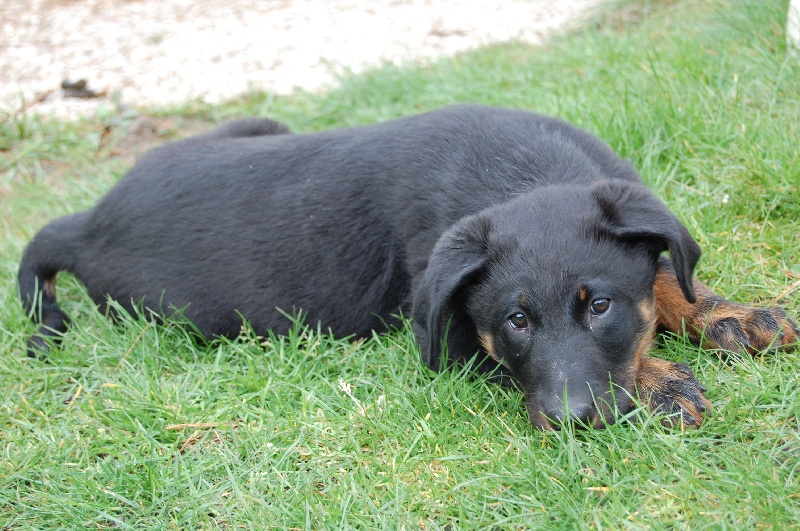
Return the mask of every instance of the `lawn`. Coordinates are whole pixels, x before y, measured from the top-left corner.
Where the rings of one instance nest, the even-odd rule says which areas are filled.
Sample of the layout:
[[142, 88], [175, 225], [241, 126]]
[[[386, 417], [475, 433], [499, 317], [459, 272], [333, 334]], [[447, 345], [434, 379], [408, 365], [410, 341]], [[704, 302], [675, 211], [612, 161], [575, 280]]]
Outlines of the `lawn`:
[[[33, 329], [16, 298], [16, 270], [25, 243], [51, 218], [89, 207], [119, 179], [141, 149], [240, 116], [271, 116], [300, 132], [376, 122], [459, 102], [481, 102], [554, 114], [596, 133], [637, 166], [645, 180], [679, 216], [705, 250], [697, 275], [726, 297], [763, 304], [778, 303], [800, 316], [800, 58], [787, 53], [783, 32], [787, 1], [745, 0], [626, 1], [582, 30], [541, 48], [515, 43], [487, 47], [428, 65], [388, 66], [343, 78], [341, 88], [322, 94], [299, 93], [288, 98], [253, 92], [217, 107], [191, 101], [181, 108], [107, 112], [78, 122], [51, 122], [6, 112], [0, 129], [0, 529], [106, 528], [199, 529], [231, 528], [324, 529], [735, 528], [797, 528], [800, 524], [800, 360], [798, 352], [720, 359], [673, 335], [657, 346], [657, 356], [690, 364], [715, 407], [703, 427], [685, 432], [666, 430], [655, 416], [601, 430], [540, 432], [530, 426], [520, 394], [457, 371], [434, 374], [425, 369], [408, 328], [355, 343], [302, 327], [285, 337], [258, 337], [245, 331], [239, 339], [199, 344], [181, 323], [157, 324], [133, 318], [117, 327], [98, 313], [78, 282], [61, 275], [58, 297], [75, 324], [47, 361], [27, 358], [24, 346]], [[155, 124], [157, 134], [142, 134], [142, 123]]]

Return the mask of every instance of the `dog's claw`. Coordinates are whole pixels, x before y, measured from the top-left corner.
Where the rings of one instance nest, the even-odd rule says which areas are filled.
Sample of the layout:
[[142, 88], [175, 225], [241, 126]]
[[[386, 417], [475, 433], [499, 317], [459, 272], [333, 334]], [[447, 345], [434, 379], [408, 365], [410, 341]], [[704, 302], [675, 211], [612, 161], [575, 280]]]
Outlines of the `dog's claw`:
[[637, 377], [636, 386], [651, 411], [665, 415], [664, 424], [670, 427], [700, 426], [705, 418], [705, 413], [711, 408], [711, 404], [705, 396], [706, 389], [695, 378], [689, 367], [685, 364], [669, 362], [655, 358], [648, 358], [644, 362]]
[[[757, 308], [744, 305], [725, 300], [715, 302], [711, 311], [699, 317], [698, 328], [702, 328], [703, 346], [707, 348], [716, 348], [729, 351], [754, 354], [769, 349], [791, 350], [797, 341], [800, 333], [795, 322], [787, 316], [785, 310], [779, 307]], [[697, 339], [700, 331], [696, 331], [694, 335]]]

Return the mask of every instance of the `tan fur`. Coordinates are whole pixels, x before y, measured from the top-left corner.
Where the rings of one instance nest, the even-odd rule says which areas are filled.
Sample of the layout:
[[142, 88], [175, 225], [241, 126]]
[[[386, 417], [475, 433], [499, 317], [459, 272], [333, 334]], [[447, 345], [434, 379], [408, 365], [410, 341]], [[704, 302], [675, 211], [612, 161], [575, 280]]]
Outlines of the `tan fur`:
[[631, 367], [631, 380], [634, 380], [638, 374], [645, 359], [647, 359], [652, 346], [655, 335], [657, 324], [655, 305], [653, 300], [645, 300], [639, 303], [638, 308], [643, 320], [646, 324], [646, 328], [637, 338], [637, 345]]
[[[677, 281], [675, 274], [671, 271], [660, 268], [657, 272], [653, 288], [656, 313], [659, 324], [670, 331], [679, 332], [683, 329], [684, 319], [691, 316], [695, 305], [686, 300]], [[702, 289], [698, 290], [698, 287], [705, 288], [698, 282], [694, 282], [699, 302], [704, 294]]]
[[[653, 394], [667, 391], [669, 382], [679, 380], [688, 381], [687, 375], [677, 370], [677, 364], [656, 358], [647, 358], [642, 364], [636, 383], [637, 389], [646, 401]], [[694, 419], [693, 425], [700, 426], [706, 415], [680, 394], [671, 394], [670, 397]], [[701, 395], [703, 404], [707, 410], [711, 410], [712, 404], [705, 396]], [[680, 422], [685, 424], [687, 417], [681, 416]]]
[[494, 347], [494, 343], [493, 338], [491, 334], [487, 332], [479, 332], [479, 341], [481, 345], [484, 350], [489, 356], [500, 364], [504, 364], [502, 359], [497, 355]]
[[56, 275], [54, 274], [51, 278], [46, 279], [42, 287], [43, 294], [48, 298], [56, 298]]
[[579, 291], [579, 297], [581, 302], [586, 302], [588, 298], [588, 293], [586, 288], [585, 287], [581, 287]]
[[[695, 279], [693, 285], [696, 295], [696, 303], [691, 303], [685, 299], [674, 273], [666, 268], [658, 268], [653, 289], [658, 324], [670, 331], [677, 333], [685, 332], [692, 341], [707, 349], [722, 348], [747, 351], [753, 353], [773, 345], [777, 347], [793, 343], [798, 340], [796, 329], [783, 310], [777, 307], [759, 308], [735, 303], [718, 296], [705, 285]], [[732, 331], [731, 321], [735, 322], [749, 341], [743, 349], [735, 347], [742, 342]], [[765, 314], [774, 320], [772, 326], [759, 326]]]

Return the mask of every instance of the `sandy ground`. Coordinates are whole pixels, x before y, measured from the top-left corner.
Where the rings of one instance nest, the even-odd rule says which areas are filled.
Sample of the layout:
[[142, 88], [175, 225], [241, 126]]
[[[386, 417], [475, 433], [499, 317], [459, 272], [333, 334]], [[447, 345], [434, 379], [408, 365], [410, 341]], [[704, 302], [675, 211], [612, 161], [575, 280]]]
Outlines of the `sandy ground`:
[[[222, 2], [210, 0], [0, 0], [0, 110], [69, 117], [92, 113], [112, 100], [133, 105], [181, 103], [195, 97], [214, 103], [255, 88], [285, 94], [297, 89], [320, 90], [335, 83], [335, 72], [345, 69], [357, 71], [385, 60], [396, 62], [433, 59], [491, 42], [518, 39], [538, 44], [554, 33], [576, 24], [603, 0], [504, 0], [491, 3], [466, 0], [285, 0], [229, 0]], [[64, 90], [61, 82], [85, 80], [87, 86]]]

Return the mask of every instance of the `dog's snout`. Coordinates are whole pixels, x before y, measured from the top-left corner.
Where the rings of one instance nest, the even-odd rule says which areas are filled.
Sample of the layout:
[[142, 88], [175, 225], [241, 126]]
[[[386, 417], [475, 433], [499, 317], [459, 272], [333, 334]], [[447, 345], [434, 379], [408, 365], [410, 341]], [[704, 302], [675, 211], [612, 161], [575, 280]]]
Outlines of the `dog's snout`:
[[565, 408], [561, 400], [546, 407], [545, 406], [543, 413], [549, 419], [552, 426], [557, 429], [559, 427], [566, 424], [571, 423], [579, 427], [592, 427], [595, 423], [596, 409], [593, 403], [586, 401], [582, 401], [577, 403], [569, 402], [568, 407]]

